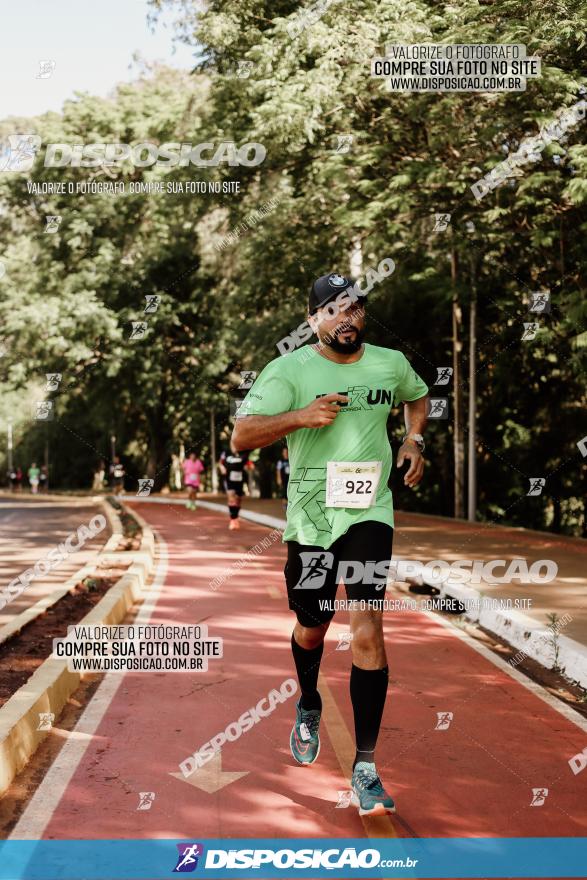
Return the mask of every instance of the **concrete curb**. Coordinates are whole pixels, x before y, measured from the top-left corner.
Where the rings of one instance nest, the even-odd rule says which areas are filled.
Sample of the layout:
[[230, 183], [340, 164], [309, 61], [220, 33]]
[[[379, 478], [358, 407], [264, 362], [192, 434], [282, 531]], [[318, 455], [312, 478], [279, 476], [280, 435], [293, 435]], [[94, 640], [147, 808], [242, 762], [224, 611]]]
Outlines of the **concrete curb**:
[[106, 543], [102, 552], [107, 552], [116, 550], [123, 535], [123, 531], [121, 521], [116, 510], [111, 505], [107, 503], [106, 499], [100, 496], [94, 496], [94, 500], [100, 501], [110, 525], [112, 534]]
[[[47, 658], [25, 683], [0, 709], [0, 796], [6, 791], [17, 774], [23, 769], [47, 734], [48, 730], [39, 730], [40, 713], [52, 713], [57, 719], [66, 703], [85, 675], [68, 671], [66, 660]], [[143, 531], [140, 551], [126, 551], [119, 554], [103, 553], [98, 556], [98, 560], [124, 559], [131, 562], [130, 568], [79, 623], [112, 625], [120, 622], [134, 602], [139, 599], [155, 563], [155, 539], [152, 531], [145, 521], [133, 512]], [[68, 580], [78, 582], [80, 571]], [[46, 601], [56, 595], [44, 599], [47, 608], [52, 603]], [[62, 595], [68, 589], [60, 588], [58, 592]], [[119, 542], [120, 536], [113, 535]]]
[[[429, 576], [422, 564], [410, 563], [415, 573], [405, 576], [406, 582], [419, 586], [425, 584], [439, 590], [439, 597], [458, 600], [465, 606], [464, 616], [483, 627], [546, 668], [551, 670], [556, 663], [558, 670], [571, 681], [587, 689], [587, 647], [576, 641], [562, 635], [555, 636], [553, 629], [544, 625], [515, 609], [492, 607], [495, 600], [491, 595], [462, 583], [448, 580], [442, 583]], [[558, 654], [555, 658], [555, 646]]]
[[[514, 609], [491, 608], [492, 597], [474, 588], [447, 581], [441, 588], [440, 595], [459, 600], [467, 605], [467, 609], [464, 613], [466, 618], [473, 621], [508, 642], [511, 646], [520, 650], [526, 655], [548, 669], [552, 669], [556, 662], [557, 669], [571, 681], [578, 683], [582, 688], [587, 688], [587, 647], [578, 642], [563, 635], [556, 635], [553, 629]], [[555, 645], [559, 656], [555, 658]]]

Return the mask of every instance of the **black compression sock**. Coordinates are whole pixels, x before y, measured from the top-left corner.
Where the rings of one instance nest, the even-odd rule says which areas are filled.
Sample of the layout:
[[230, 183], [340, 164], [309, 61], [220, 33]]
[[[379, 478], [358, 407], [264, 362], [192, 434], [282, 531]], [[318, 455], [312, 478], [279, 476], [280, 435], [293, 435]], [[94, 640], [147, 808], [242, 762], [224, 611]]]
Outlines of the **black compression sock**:
[[356, 752], [353, 769], [358, 761], [374, 762], [374, 754], [382, 718], [387, 693], [388, 681], [388, 666], [378, 670], [364, 670], [352, 664], [350, 680], [350, 693], [354, 716], [356, 747]]
[[301, 707], [306, 710], [322, 709], [321, 697], [317, 689], [317, 684], [319, 669], [324, 647], [323, 642], [313, 649], [305, 649], [298, 644], [292, 633], [291, 646], [301, 691]]
[[234, 505], [229, 505], [230, 518], [233, 519], [237, 519], [239, 515], [239, 511], [240, 509], [238, 506]]

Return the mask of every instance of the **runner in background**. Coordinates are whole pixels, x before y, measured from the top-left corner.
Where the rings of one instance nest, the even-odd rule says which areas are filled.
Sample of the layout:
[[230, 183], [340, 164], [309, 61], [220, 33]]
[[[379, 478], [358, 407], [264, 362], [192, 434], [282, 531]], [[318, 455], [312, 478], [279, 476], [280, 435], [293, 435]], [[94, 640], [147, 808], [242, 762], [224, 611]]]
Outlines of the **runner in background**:
[[218, 462], [218, 468], [223, 478], [224, 488], [227, 495], [227, 503], [229, 511], [229, 530], [235, 530], [240, 529], [240, 523], [239, 516], [242, 497], [244, 493], [244, 472], [249, 463], [248, 458], [248, 452], [235, 452], [231, 442], [231, 448], [229, 452], [223, 451]]
[[93, 491], [101, 491], [104, 487], [104, 481], [106, 469], [105, 461], [100, 460], [99, 464], [94, 472], [93, 478], [93, 482], [92, 487]]
[[182, 463], [179, 456], [176, 454], [172, 454], [171, 459], [169, 484], [171, 491], [179, 491], [183, 488], [182, 481]]
[[255, 497], [255, 492], [258, 491], [259, 482], [259, 478], [256, 463], [249, 458], [245, 463], [246, 479], [247, 490], [250, 497]]
[[192, 451], [187, 459], [182, 464], [185, 485], [188, 490], [188, 500], [186, 503], [186, 509], [196, 510], [197, 494], [200, 487], [200, 475], [204, 472], [205, 468], [201, 460], [197, 457], [195, 452]]
[[41, 468], [39, 478], [39, 491], [42, 493], [46, 493], [48, 490], [48, 472], [47, 468], [44, 464]]
[[283, 500], [283, 506], [287, 508], [287, 494], [290, 471], [289, 454], [287, 446], [283, 446], [280, 459], [277, 461], [276, 470], [277, 482], [281, 492], [281, 497]]
[[22, 490], [23, 472], [19, 465], [17, 466], [15, 474], [15, 484], [16, 490], [19, 494]]
[[31, 488], [32, 495], [38, 493], [40, 470], [37, 466], [34, 461], [28, 471], [28, 478]]
[[110, 466], [110, 472], [114, 494], [119, 495], [123, 492], [124, 484], [125, 470], [119, 456], [115, 456], [113, 463]]

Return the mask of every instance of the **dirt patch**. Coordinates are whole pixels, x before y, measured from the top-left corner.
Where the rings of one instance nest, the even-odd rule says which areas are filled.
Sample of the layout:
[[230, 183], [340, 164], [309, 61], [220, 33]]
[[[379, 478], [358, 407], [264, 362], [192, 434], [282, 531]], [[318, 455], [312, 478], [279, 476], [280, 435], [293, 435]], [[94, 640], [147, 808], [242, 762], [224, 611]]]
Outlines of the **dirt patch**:
[[139, 550], [141, 545], [142, 537], [142, 528], [134, 517], [127, 511], [122, 506], [114, 497], [108, 497], [106, 501], [117, 511], [121, 524], [123, 532], [123, 536], [120, 540], [115, 552], [134, 550]]
[[116, 548], [115, 552], [122, 552], [132, 550], [140, 550], [142, 537], [140, 536], [133, 538], [122, 538], [118, 544]]
[[123, 531], [123, 537], [119, 543], [117, 550], [119, 551], [136, 550], [140, 549], [142, 538], [142, 529], [135, 518], [124, 510], [119, 515]]
[[52, 652], [52, 639], [67, 636], [67, 627], [81, 621], [125, 572], [128, 566], [124, 565], [116, 568], [98, 569], [95, 576], [86, 578], [44, 613], [28, 624], [19, 632], [0, 646], [0, 706], [4, 704], [29, 678]]

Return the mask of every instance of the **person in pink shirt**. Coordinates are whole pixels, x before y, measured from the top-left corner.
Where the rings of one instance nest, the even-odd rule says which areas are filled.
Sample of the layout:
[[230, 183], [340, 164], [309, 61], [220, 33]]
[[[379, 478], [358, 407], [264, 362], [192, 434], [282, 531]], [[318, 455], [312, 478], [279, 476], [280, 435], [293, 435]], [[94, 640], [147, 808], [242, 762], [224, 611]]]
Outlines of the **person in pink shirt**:
[[188, 458], [182, 463], [184, 478], [184, 483], [188, 490], [188, 500], [185, 507], [195, 511], [196, 507], [197, 493], [200, 487], [200, 475], [205, 469], [201, 460], [197, 457], [195, 452], [191, 452]]

